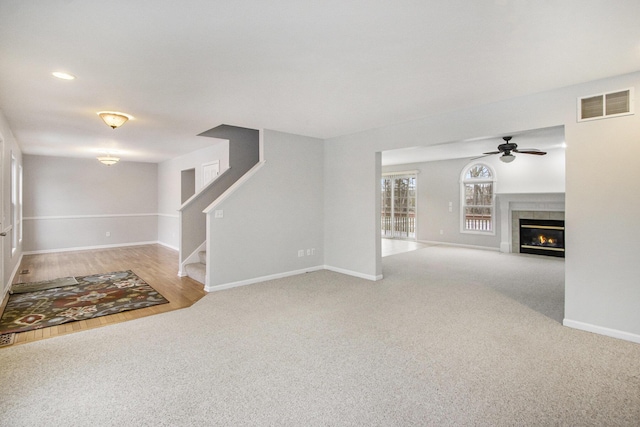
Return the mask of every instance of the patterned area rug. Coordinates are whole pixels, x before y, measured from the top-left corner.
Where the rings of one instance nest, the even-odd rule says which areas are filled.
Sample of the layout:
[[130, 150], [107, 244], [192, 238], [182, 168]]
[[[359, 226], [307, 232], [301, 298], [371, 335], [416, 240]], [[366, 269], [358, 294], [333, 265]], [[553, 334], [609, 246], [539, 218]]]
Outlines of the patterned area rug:
[[77, 280], [73, 277], [65, 277], [52, 280], [43, 281], [37, 282], [21, 283], [13, 284], [10, 289], [9, 294], [31, 292], [55, 288], [59, 288], [78, 284]]
[[0, 334], [23, 332], [122, 312], [167, 303], [169, 302], [158, 292], [131, 271], [123, 271], [75, 278], [79, 284], [52, 289], [11, 295], [0, 320]]

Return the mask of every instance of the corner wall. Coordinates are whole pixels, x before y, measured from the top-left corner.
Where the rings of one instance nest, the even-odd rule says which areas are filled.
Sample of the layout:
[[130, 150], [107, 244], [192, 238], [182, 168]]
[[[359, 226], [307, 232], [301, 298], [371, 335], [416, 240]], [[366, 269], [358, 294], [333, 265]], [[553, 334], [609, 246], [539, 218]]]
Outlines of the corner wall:
[[[332, 139], [326, 141], [325, 169], [333, 171], [325, 181], [325, 237], [326, 265], [338, 264], [364, 275], [375, 275], [381, 268], [381, 258], [376, 252], [379, 212], [376, 208], [377, 186], [371, 185], [378, 180], [376, 153], [381, 151], [501, 135], [528, 130], [564, 125], [566, 141], [566, 218], [567, 237], [565, 324], [640, 342], [640, 312], [637, 308], [640, 300], [640, 266], [636, 256], [640, 233], [636, 218], [640, 205], [640, 181], [635, 163], [640, 156], [640, 108], [637, 101], [640, 88], [640, 72], [569, 87], [397, 125]], [[576, 105], [578, 97], [613, 91], [632, 86], [636, 88], [636, 115], [580, 123], [576, 122]], [[594, 237], [594, 229], [607, 235], [607, 239]]]
[[[223, 212], [223, 218], [210, 218], [208, 239], [210, 248], [207, 261], [211, 272], [210, 290], [250, 283], [271, 277], [322, 267], [324, 258], [323, 235], [323, 141], [318, 139], [266, 130], [263, 134], [264, 165], [247, 181], [228, 197], [218, 204], [215, 209]], [[298, 257], [298, 250], [303, 250], [305, 255]], [[313, 253], [307, 254], [307, 249], [313, 249]]]

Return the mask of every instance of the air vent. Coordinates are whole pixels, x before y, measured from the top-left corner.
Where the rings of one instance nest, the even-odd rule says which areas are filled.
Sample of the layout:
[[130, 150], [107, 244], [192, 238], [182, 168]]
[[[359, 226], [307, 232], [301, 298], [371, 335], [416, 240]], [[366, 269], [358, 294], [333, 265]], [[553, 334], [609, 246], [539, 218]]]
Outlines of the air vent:
[[634, 114], [633, 109], [633, 88], [623, 90], [584, 97], [578, 99], [578, 121], [583, 121], [606, 118]]

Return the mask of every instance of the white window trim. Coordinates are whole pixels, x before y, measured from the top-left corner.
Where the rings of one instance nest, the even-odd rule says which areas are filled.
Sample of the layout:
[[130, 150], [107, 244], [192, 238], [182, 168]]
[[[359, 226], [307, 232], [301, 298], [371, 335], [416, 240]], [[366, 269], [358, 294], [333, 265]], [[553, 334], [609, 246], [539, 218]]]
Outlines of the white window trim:
[[10, 159], [11, 157], [10, 172], [11, 176], [10, 183], [10, 203], [11, 249], [11, 257], [15, 256], [20, 242], [19, 230], [21, 229], [21, 216], [20, 214], [21, 210], [19, 204], [19, 189], [18, 162], [13, 152], [11, 152]]
[[[462, 170], [459, 181], [460, 201], [460, 208], [459, 212], [460, 224], [460, 233], [465, 234], [492, 236], [496, 236], [496, 201], [497, 179], [495, 169], [488, 164], [483, 162], [478, 162], [474, 161], [467, 164]], [[465, 180], [465, 176], [469, 169], [477, 165], [481, 165], [489, 169], [492, 175], [492, 179], [480, 179], [472, 182], [483, 183], [492, 183], [491, 227], [491, 231], [473, 230], [467, 230], [465, 227], [465, 194], [464, 187], [467, 182]]]

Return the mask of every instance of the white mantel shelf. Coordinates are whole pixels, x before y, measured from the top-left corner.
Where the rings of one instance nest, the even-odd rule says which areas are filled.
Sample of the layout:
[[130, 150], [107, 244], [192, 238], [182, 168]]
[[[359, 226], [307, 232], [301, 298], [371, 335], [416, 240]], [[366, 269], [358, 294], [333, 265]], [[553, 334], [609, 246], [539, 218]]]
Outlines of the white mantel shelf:
[[540, 211], [565, 212], [565, 193], [500, 193], [496, 195], [501, 214], [501, 236], [500, 251], [508, 253], [512, 252], [512, 211]]

